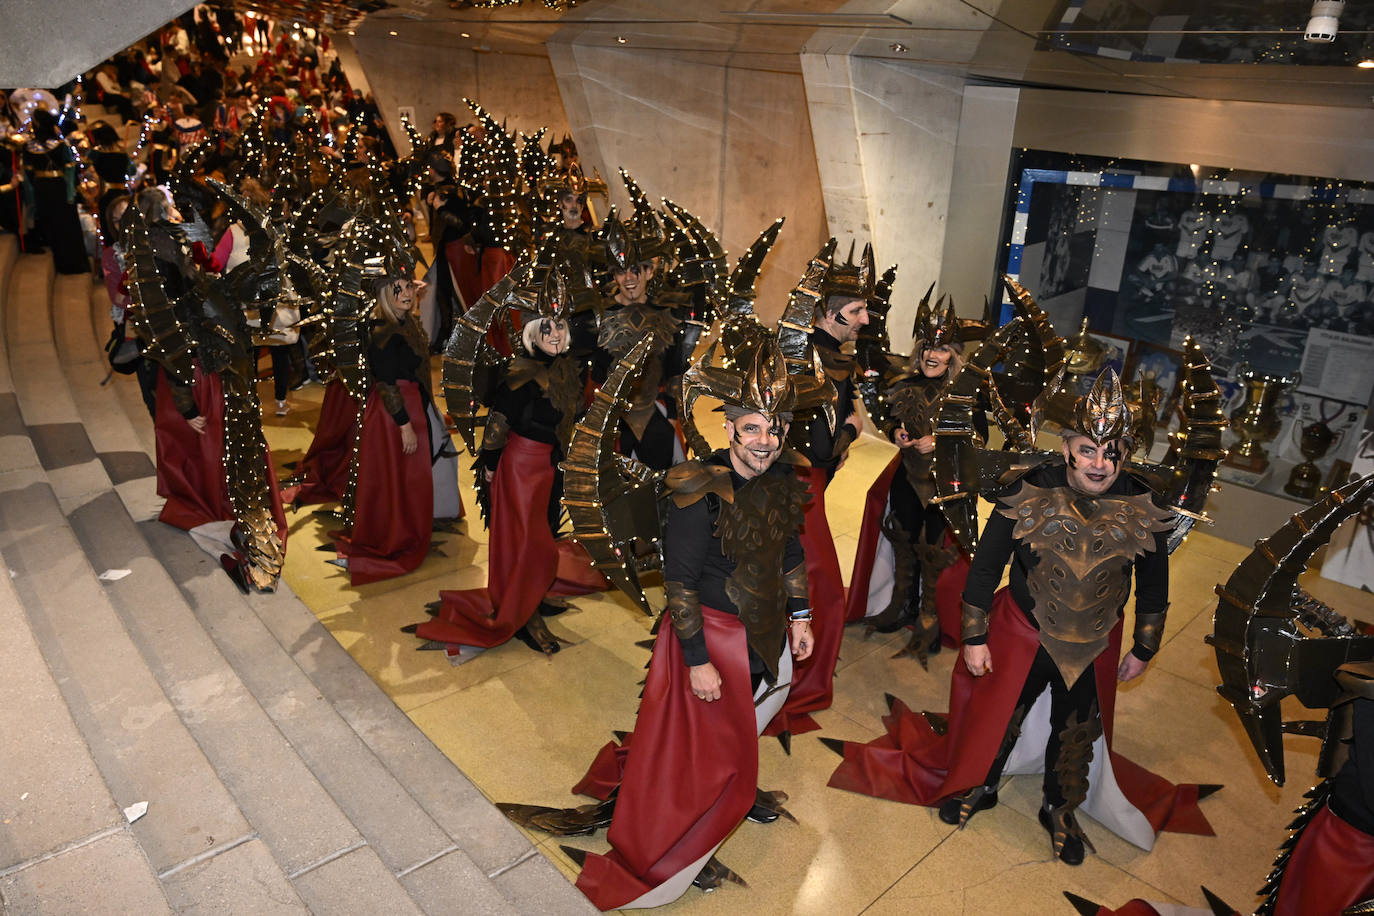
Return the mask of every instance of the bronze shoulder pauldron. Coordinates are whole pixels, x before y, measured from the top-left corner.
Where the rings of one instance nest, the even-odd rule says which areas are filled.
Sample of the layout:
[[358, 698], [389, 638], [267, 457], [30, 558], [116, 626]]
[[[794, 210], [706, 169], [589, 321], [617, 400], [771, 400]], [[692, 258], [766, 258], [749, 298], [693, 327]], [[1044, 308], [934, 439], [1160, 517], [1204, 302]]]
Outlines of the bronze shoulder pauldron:
[[675, 465], [667, 471], [665, 481], [666, 488], [675, 505], [685, 508], [697, 502], [709, 493], [715, 493], [725, 503], [733, 502], [735, 494], [729, 469], [720, 465], [708, 464], [698, 460], [692, 460]]

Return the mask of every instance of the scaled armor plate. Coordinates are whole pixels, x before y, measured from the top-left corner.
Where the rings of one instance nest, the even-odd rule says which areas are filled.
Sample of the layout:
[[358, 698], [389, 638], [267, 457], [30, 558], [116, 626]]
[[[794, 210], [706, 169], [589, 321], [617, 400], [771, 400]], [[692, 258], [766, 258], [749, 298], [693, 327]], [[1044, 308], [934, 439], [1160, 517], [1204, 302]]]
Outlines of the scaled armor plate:
[[1040, 627], [1040, 641], [1055, 663], [1068, 686], [1072, 684], [1105, 648], [1128, 595], [1131, 579], [1121, 568], [1156, 548], [1154, 534], [1172, 529], [1172, 513], [1155, 507], [1148, 492], [1132, 496], [1074, 497], [1068, 487], [1042, 488], [1025, 482], [1017, 493], [1004, 498], [997, 511], [1014, 522], [1013, 538], [1027, 543], [1040, 560], [1028, 572], [1027, 583], [1034, 601], [1033, 613]]

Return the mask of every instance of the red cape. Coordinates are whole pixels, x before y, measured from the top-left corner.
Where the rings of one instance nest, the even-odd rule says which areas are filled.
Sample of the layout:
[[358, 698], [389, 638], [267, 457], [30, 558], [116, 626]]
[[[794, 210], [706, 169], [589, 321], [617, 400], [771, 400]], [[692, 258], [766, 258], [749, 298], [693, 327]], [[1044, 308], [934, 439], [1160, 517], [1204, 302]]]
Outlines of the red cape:
[[[192, 390], [197, 409], [206, 420], [204, 434], [198, 434], [175, 408], [166, 371], [158, 370], [155, 427], [157, 470], [156, 493], [167, 500], [158, 519], [186, 531], [213, 522], [231, 520], [235, 517], [229, 501], [224, 465], [223, 389], [218, 373], [204, 373], [197, 365]], [[269, 449], [265, 454], [266, 472], [271, 491], [273, 517], [277, 521], [278, 533], [284, 551], [287, 540], [287, 525], [271, 454]]]
[[1323, 807], [1304, 830], [1292, 852], [1281, 882], [1273, 916], [1334, 916], [1354, 904], [1374, 897], [1374, 838], [1344, 821], [1327, 807]]
[[806, 559], [809, 597], [813, 616], [812, 626], [815, 645], [810, 658], [794, 667], [792, 684], [786, 703], [764, 730], [765, 735], [774, 736], [786, 731], [797, 735], [821, 728], [808, 713], [830, 708], [832, 702], [834, 674], [839, 654], [845, 620], [845, 595], [840, 567], [827, 517], [825, 503], [826, 471], [812, 467], [797, 467], [798, 476], [807, 483], [810, 499], [805, 508], [805, 515], [800, 536]]
[[[844, 759], [830, 779], [830, 786], [906, 803], [931, 806], [983, 783], [994, 759], [1040, 643], [1037, 631], [1028, 621], [1005, 588], [993, 600], [988, 640], [995, 667], [991, 673], [974, 679], [960, 659], [954, 663], [947, 733], [938, 735], [925, 717], [897, 701], [884, 719], [886, 734], [866, 744], [845, 742]], [[1198, 806], [1197, 785], [1176, 785], [1109, 750], [1116, 779], [1127, 800], [1144, 815], [1157, 834], [1162, 830], [1203, 835], [1215, 835]], [[1110, 750], [1113, 737], [1117, 663], [1123, 626], [1119, 620], [1106, 647], [1093, 664], [1106, 744]]]
[[303, 481], [298, 486], [290, 488], [284, 494], [285, 501], [305, 505], [337, 501], [342, 498], [346, 486], [358, 413], [358, 405], [341, 382], [336, 378], [330, 380], [325, 391], [316, 433], [308, 450], [297, 468], [297, 475]]
[[398, 384], [419, 443], [415, 451], [407, 456], [402, 450], [400, 430], [374, 387], [364, 411], [359, 450], [359, 479], [352, 531], [334, 536], [339, 556], [347, 558], [351, 584], [358, 586], [402, 575], [420, 566], [429, 550], [433, 525], [433, 483], [424, 409], [418, 383], [402, 380]]
[[738, 618], [703, 606], [703, 630], [712, 662], [722, 677], [722, 699], [708, 704], [694, 697], [678, 640], [670, 626], [659, 629], [635, 728], [634, 751], [628, 758], [608, 838], [614, 849], [606, 855], [589, 855], [576, 884], [600, 910], [614, 909], [635, 900], [708, 855], [739, 825], [754, 803], [758, 772], [758, 744], [745, 632]]
[[416, 636], [428, 640], [487, 648], [505, 643], [528, 621], [546, 595], [573, 596], [604, 590], [610, 583], [593, 568], [586, 552], [570, 540], [556, 541], [548, 525], [548, 506], [553, 484], [552, 446], [510, 433], [491, 484], [492, 514], [489, 541], [488, 587], [479, 589], [440, 591], [442, 606], [438, 617], [419, 625]]

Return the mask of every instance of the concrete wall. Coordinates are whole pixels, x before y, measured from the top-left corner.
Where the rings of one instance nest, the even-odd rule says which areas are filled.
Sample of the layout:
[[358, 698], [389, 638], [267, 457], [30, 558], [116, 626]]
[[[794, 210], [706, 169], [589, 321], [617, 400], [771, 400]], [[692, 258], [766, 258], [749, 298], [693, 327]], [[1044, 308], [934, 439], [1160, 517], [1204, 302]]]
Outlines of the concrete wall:
[[[510, 130], [531, 133], [546, 125], [559, 138], [569, 129], [548, 57], [542, 53], [527, 55], [485, 53], [447, 46], [431, 32], [432, 24], [391, 20], [368, 20], [351, 40], [358, 60], [401, 152], [408, 150], [397, 112], [398, 105], [414, 108], [417, 129], [427, 135], [434, 115], [441, 110], [453, 112], [461, 125], [473, 118], [462, 98], [475, 98]], [[388, 35], [394, 29], [399, 36]]]
[[949, 195], [951, 200], [939, 274], [939, 288], [952, 295], [962, 317], [980, 317], [984, 295], [997, 299], [996, 280], [1001, 250], [1000, 229], [1008, 198], [1013, 132], [1021, 89], [972, 85], [965, 87]]
[[[918, 300], [930, 284], [940, 279], [963, 94], [963, 80], [913, 64], [831, 52], [801, 56], [830, 233], [847, 249], [849, 239], [873, 243], [879, 270], [893, 263], [900, 264], [889, 321], [894, 349], [906, 350]], [[960, 300], [962, 312], [972, 307]]]
[[596, 166], [612, 185], [612, 201], [623, 209], [629, 203], [617, 176], [617, 167], [626, 168], [653, 199], [666, 195], [692, 212], [717, 234], [733, 260], [779, 215], [788, 220], [759, 280], [758, 313], [767, 320], [779, 316], [793, 285], [825, 238], [824, 210], [802, 79], [798, 74], [732, 67], [669, 54], [550, 41], [549, 53], [572, 131], [585, 166]]

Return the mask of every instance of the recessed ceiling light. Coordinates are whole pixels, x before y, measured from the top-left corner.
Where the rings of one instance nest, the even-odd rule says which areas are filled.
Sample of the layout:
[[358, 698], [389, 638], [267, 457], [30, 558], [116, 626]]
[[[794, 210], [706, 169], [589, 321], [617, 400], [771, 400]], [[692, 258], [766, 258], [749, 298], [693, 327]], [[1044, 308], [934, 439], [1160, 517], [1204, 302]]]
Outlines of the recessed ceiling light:
[[890, 49], [894, 52], [899, 53], [904, 53], [909, 49], [906, 45], [900, 42], [894, 42], [890, 45]]
[[394, 30], [389, 30], [389, 35], [394, 37], [398, 35], [398, 32]]
[[1374, 59], [1363, 59], [1356, 64], [1357, 67], [1363, 69], [1374, 69]]
[[623, 36], [617, 36], [615, 41], [619, 44], [626, 44], [629, 40]]
[[460, 38], [471, 38], [471, 34], [468, 32], [460, 32]]

